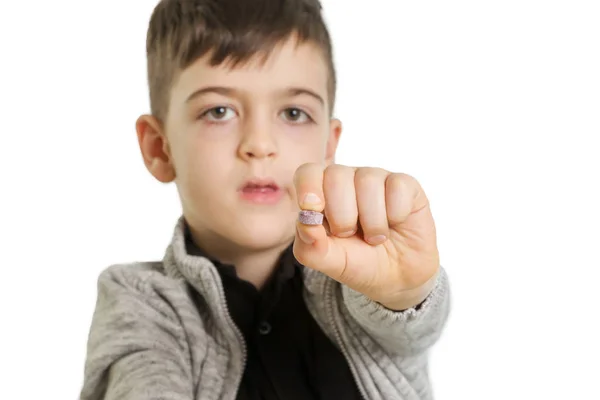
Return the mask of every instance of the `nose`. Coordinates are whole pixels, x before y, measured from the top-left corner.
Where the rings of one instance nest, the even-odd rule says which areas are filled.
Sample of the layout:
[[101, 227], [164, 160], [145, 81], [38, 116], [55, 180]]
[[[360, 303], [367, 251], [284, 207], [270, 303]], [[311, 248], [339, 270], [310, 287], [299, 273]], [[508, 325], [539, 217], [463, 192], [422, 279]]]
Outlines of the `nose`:
[[242, 134], [242, 138], [239, 147], [239, 156], [243, 159], [248, 161], [254, 159], [274, 158], [277, 153], [277, 143], [273, 133], [273, 126], [266, 120], [253, 119], [248, 121], [245, 125]]

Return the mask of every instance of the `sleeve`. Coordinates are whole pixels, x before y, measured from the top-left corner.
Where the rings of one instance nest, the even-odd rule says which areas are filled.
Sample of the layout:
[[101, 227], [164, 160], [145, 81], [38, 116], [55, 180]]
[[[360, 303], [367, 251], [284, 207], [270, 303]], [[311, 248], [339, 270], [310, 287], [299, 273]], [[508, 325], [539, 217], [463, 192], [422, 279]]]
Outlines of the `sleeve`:
[[343, 300], [348, 312], [352, 317], [387, 353], [404, 357], [413, 357], [425, 353], [439, 338], [447, 321], [450, 309], [450, 292], [448, 278], [444, 269], [440, 267], [434, 288], [424, 302], [417, 307], [402, 311], [396, 311], [390, 310], [360, 293], [345, 286], [342, 289]]
[[108, 269], [101, 274], [98, 281], [98, 295], [89, 335], [83, 385], [80, 396], [80, 400], [193, 400], [193, 388], [188, 346], [182, 327], [174, 311], [167, 301], [131, 268], [123, 267]]

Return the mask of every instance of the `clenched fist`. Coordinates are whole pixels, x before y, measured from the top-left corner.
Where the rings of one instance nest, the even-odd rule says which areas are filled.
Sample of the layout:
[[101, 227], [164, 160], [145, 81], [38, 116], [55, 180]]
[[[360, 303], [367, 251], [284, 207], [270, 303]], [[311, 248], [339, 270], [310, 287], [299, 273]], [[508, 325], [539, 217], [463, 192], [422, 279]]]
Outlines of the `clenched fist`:
[[301, 166], [296, 172], [294, 180], [300, 210], [322, 212], [325, 217], [322, 224], [303, 223], [299, 218], [293, 250], [295, 257], [305, 266], [321, 272], [393, 310], [403, 310], [416, 306], [424, 300], [433, 288], [439, 268], [439, 254], [437, 246], [436, 231], [428, 200], [419, 183], [411, 176], [375, 168], [356, 168], [339, 165], [325, 166], [311, 163]]

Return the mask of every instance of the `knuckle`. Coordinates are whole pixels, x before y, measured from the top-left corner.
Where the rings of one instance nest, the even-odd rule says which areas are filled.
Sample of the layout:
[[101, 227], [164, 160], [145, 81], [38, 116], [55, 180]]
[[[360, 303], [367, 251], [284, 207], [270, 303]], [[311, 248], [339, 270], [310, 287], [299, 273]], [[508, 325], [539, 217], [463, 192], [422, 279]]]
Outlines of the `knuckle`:
[[413, 188], [418, 189], [419, 185], [416, 179], [410, 175], [402, 173], [396, 173], [389, 175], [386, 181], [386, 185], [393, 189], [402, 191], [407, 190]]
[[404, 185], [405, 187], [405, 179], [402, 174], [394, 173], [389, 176], [386, 180], [386, 187], [387, 185], [390, 189], [394, 189], [396, 190], [401, 189]]
[[336, 165], [331, 165], [326, 168], [324, 172], [324, 181], [328, 187], [333, 188], [339, 187], [348, 181], [348, 177], [351, 177], [352, 169], [344, 166]]
[[294, 176], [294, 180], [297, 184], [299, 181], [312, 176], [322, 174], [323, 168], [319, 164], [315, 163], [306, 163], [299, 166], [296, 170]]
[[374, 183], [382, 181], [383, 177], [387, 176], [387, 172], [380, 168], [368, 167], [364, 167], [358, 169], [355, 174], [355, 183], [357, 186], [370, 185], [374, 184]]
[[404, 173], [397, 173], [398, 177], [397, 179], [401, 181], [403, 185], [408, 186], [418, 186], [418, 181], [411, 175]]
[[349, 167], [337, 164], [333, 164], [326, 167], [325, 172], [326, 175], [333, 175], [337, 176], [347, 174], [353, 170]]

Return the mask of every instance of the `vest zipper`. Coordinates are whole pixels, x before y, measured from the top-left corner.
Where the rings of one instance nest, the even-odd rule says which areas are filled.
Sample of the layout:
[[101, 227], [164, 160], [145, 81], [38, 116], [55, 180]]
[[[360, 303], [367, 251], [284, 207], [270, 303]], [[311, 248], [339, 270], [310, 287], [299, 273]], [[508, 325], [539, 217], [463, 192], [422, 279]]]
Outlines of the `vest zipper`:
[[220, 297], [221, 303], [225, 312], [225, 317], [230, 326], [234, 331], [242, 348], [242, 363], [241, 367], [240, 372], [236, 378], [234, 395], [231, 400], [235, 400], [237, 396], [245, 368], [247, 360], [247, 346], [243, 336], [236, 324], [235, 324], [228, 308], [225, 294], [223, 284], [219, 276], [217, 282], [217, 286]]
[[[326, 305], [329, 319], [337, 342], [348, 364], [355, 382], [363, 399], [364, 400], [368, 400], [364, 387], [359, 382], [357, 370], [352, 361], [344, 344], [341, 339], [341, 335], [337, 326], [334, 318], [333, 297], [335, 293], [332, 287], [337, 282], [331, 279], [326, 279], [324, 285], [326, 290], [324, 291], [326, 299]], [[328, 288], [327, 285], [331, 286]]]

